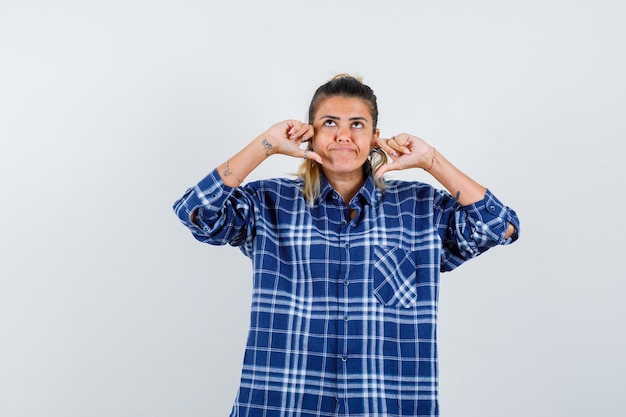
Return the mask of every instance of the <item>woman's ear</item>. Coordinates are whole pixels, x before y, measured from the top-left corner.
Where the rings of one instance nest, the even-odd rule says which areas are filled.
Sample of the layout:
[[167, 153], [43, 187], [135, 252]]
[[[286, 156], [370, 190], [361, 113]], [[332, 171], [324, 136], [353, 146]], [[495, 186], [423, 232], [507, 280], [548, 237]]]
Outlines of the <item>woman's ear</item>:
[[316, 134], [315, 129], [313, 135], [308, 141], [308, 148], [313, 151], [314, 151], [314, 143], [316, 136]]
[[377, 147], [377, 141], [380, 136], [380, 130], [376, 128], [373, 134], [370, 148], [370, 152], [376, 145]]

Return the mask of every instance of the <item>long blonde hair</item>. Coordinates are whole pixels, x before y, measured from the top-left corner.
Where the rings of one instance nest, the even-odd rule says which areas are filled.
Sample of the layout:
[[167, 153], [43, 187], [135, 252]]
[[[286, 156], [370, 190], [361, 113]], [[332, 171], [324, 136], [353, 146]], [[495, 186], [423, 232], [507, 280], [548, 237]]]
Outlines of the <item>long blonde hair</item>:
[[[309, 107], [309, 123], [313, 124], [314, 117], [321, 102], [326, 99], [335, 96], [352, 97], [361, 99], [368, 103], [373, 121], [373, 129], [376, 130], [378, 118], [377, 100], [372, 88], [362, 83], [361, 79], [345, 74], [339, 74], [316, 90]], [[315, 160], [307, 159], [299, 166], [298, 176], [303, 180], [303, 193], [306, 200], [310, 205], [320, 196], [320, 182], [321, 168]], [[385, 188], [384, 179], [376, 177], [375, 173], [382, 166], [388, 163], [388, 157], [382, 149], [375, 147], [363, 167], [365, 176], [372, 175], [376, 185], [380, 190]], [[312, 150], [310, 141], [307, 150]]]

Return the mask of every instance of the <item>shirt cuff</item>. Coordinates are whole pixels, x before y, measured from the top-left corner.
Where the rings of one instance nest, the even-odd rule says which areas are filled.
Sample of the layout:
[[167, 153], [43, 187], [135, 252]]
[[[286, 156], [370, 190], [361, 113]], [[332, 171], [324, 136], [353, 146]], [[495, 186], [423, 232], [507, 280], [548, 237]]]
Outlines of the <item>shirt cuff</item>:
[[191, 221], [191, 214], [196, 210], [200, 208], [208, 212], [216, 212], [223, 206], [234, 190], [235, 189], [226, 185], [221, 178], [216, 169], [211, 172], [196, 185], [187, 189], [183, 197], [174, 203], [174, 210], [182, 222], [189, 227], [201, 227]]
[[[489, 229], [489, 234], [497, 238], [497, 243], [503, 245], [512, 243], [519, 238], [519, 220], [514, 210], [505, 205], [488, 189], [483, 199], [464, 208], [475, 221], [477, 225], [483, 225]], [[515, 231], [510, 237], [506, 238], [505, 237], [509, 224], [514, 225]]]

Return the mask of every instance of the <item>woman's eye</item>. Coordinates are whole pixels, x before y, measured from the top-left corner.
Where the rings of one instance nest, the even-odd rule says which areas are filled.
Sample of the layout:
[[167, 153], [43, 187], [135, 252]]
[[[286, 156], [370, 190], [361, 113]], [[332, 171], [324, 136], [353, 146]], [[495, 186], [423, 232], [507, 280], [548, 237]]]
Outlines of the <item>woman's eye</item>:
[[335, 121], [330, 119], [324, 121], [324, 126], [335, 126]]
[[354, 123], [353, 121], [352, 127], [357, 128], [363, 128], [363, 126], [362, 122], [356, 121]]

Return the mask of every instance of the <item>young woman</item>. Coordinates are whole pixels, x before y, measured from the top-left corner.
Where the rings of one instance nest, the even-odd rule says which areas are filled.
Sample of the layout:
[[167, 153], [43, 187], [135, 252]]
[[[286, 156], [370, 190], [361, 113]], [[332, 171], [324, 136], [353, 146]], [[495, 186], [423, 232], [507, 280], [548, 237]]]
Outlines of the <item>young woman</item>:
[[[196, 239], [210, 244], [238, 246], [252, 261], [254, 271], [251, 320], [240, 385], [231, 416], [355, 416], [439, 416], [437, 397], [437, 307], [440, 272], [449, 271], [494, 246], [509, 244], [517, 239], [520, 224], [515, 212], [503, 204], [488, 190], [460, 171], [425, 141], [404, 132], [388, 139], [379, 137], [377, 99], [371, 88], [352, 76], [340, 75], [318, 88], [310, 104], [308, 124], [293, 119], [277, 123], [205, 177], [174, 204], [174, 211]], [[298, 179], [269, 179], [243, 184], [243, 179], [268, 157], [279, 153], [303, 159]], [[438, 190], [422, 182], [383, 180], [384, 172], [412, 168], [425, 169], [448, 190]]]

